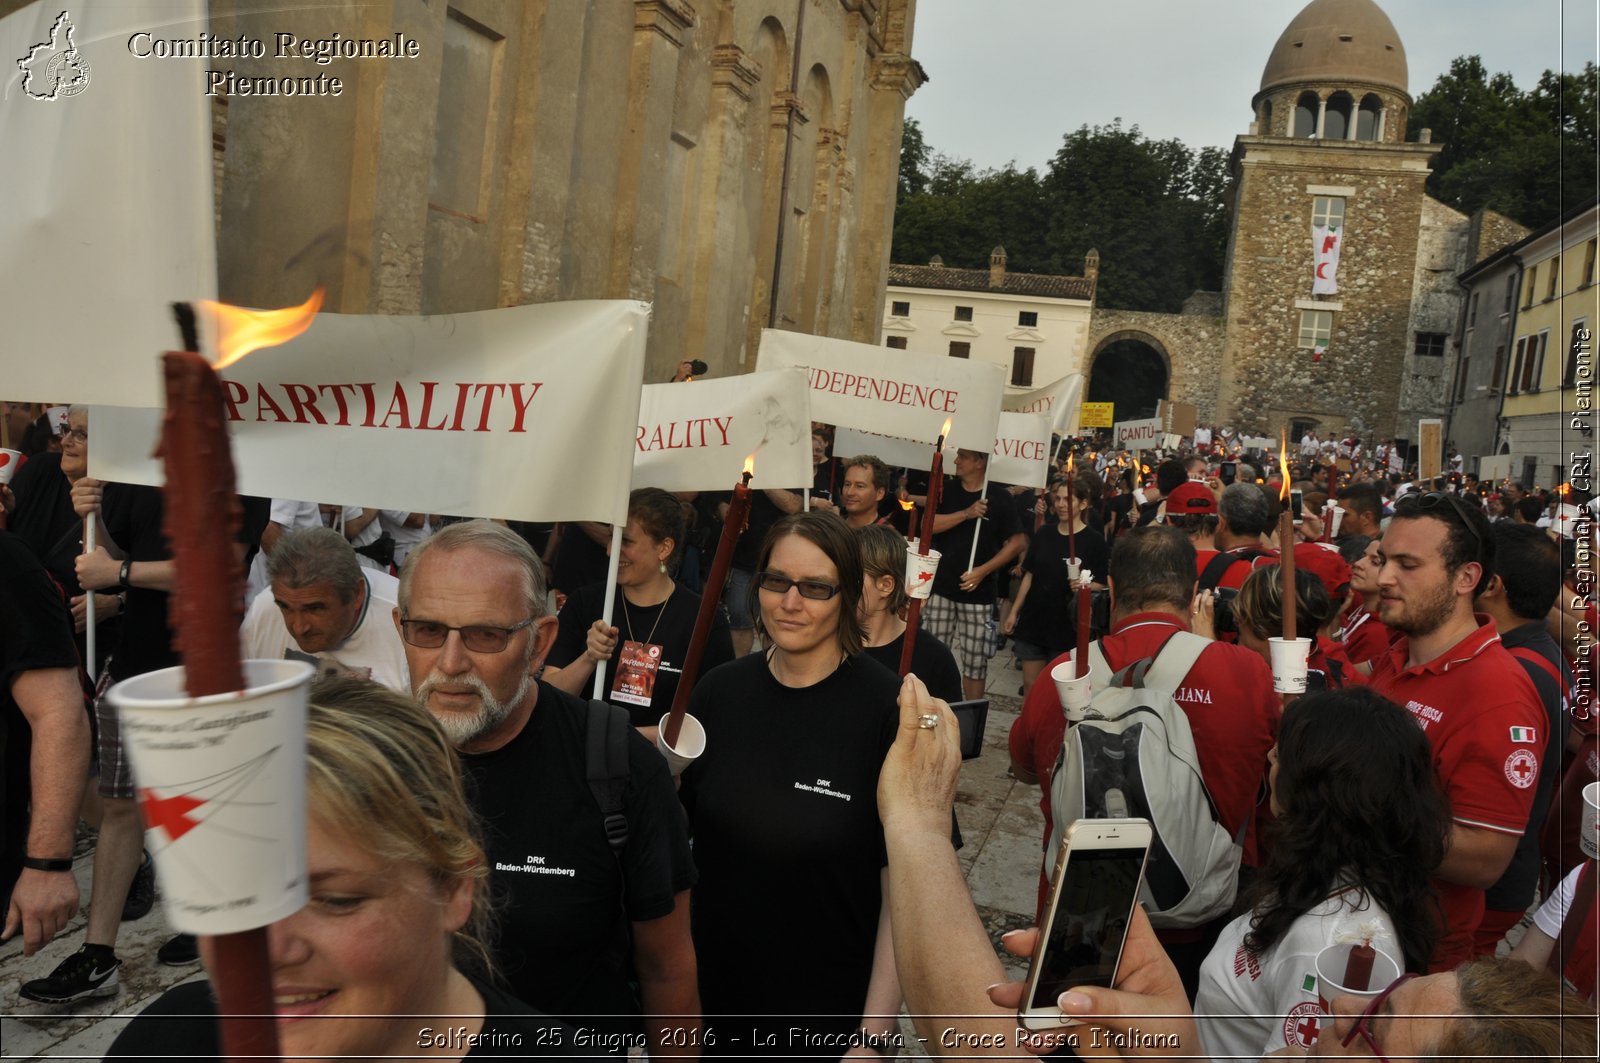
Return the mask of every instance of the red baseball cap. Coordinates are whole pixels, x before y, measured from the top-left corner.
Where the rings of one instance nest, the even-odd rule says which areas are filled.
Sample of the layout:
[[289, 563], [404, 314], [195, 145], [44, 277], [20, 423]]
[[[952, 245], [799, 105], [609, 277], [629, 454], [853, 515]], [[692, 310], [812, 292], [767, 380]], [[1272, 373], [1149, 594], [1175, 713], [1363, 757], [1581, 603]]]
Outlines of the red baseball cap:
[[1210, 488], [1203, 483], [1194, 481], [1187, 481], [1174, 489], [1165, 499], [1167, 517], [1213, 514], [1218, 512], [1216, 499]]
[[1295, 545], [1294, 556], [1296, 566], [1305, 570], [1320, 579], [1331, 598], [1337, 598], [1351, 582], [1351, 570], [1337, 549], [1327, 544], [1312, 542], [1300, 542]]

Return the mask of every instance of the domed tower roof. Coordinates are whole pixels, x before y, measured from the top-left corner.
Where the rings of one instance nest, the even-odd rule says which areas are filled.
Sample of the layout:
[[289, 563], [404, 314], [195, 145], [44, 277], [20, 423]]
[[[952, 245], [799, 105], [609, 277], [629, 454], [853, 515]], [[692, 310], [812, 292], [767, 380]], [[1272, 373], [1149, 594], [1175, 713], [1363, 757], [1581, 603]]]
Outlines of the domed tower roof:
[[1333, 82], [1362, 82], [1395, 89], [1409, 100], [1407, 62], [1403, 45], [1388, 16], [1371, 0], [1312, 0], [1289, 24], [1276, 43], [1264, 69], [1260, 87], [1261, 93], [1278, 86]]

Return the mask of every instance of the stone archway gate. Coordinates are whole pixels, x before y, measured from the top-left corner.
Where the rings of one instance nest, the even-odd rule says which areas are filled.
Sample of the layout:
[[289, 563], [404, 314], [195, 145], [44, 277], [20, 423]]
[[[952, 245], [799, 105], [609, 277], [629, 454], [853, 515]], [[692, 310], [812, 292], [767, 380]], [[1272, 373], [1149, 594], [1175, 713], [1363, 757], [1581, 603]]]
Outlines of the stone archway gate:
[[1220, 297], [1198, 293], [1185, 304], [1185, 313], [1173, 314], [1094, 309], [1091, 316], [1084, 373], [1087, 381], [1092, 375], [1095, 360], [1106, 347], [1123, 339], [1146, 343], [1168, 362], [1168, 399], [1196, 405], [1200, 423], [1212, 423], [1216, 414], [1224, 345], [1224, 321], [1221, 315]]

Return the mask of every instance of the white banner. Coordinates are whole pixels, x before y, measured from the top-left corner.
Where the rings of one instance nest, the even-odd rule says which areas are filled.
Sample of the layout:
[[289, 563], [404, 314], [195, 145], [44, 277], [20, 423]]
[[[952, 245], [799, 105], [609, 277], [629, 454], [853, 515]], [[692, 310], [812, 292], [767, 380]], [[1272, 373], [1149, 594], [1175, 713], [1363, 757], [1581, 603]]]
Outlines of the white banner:
[[[282, 346], [259, 351], [222, 371], [239, 489], [244, 494], [430, 513], [550, 521], [625, 521], [636, 435], [649, 306], [627, 301], [577, 301], [427, 317], [320, 314], [306, 333]], [[160, 485], [163, 471], [150, 455], [161, 412], [98, 406], [91, 412], [91, 475], [106, 480]]]
[[[930, 469], [933, 451], [933, 443], [908, 440], [839, 426], [835, 432], [834, 455], [842, 459], [865, 455], [876, 456], [892, 468], [920, 469], [925, 472]], [[947, 472], [953, 471], [954, 450], [946, 447], [945, 466]]]
[[926, 441], [929, 455], [947, 417], [952, 422], [947, 447], [986, 451], [992, 446], [1005, 382], [1005, 369], [984, 361], [914, 355], [873, 345], [769, 329], [763, 330], [756, 368], [763, 370], [798, 367], [807, 369], [811, 392], [811, 416], [818, 422]]
[[1050, 431], [1068, 437], [1077, 436], [1080, 430], [1081, 400], [1084, 379], [1082, 374], [1070, 374], [1038, 389], [1023, 393], [1009, 394], [1003, 398], [1002, 411], [1032, 414], [1048, 414], [1050, 418]]
[[730, 490], [739, 480], [746, 458], [754, 454], [753, 487], [796, 489], [810, 488], [813, 476], [807, 373], [797, 369], [644, 386], [635, 443], [633, 485], [658, 487], [670, 491]]
[[1043, 489], [1048, 484], [1051, 434], [1051, 415], [1046, 413], [1025, 413], [1001, 412], [996, 439], [988, 469], [989, 482]]
[[7, 352], [3, 391], [8, 399], [56, 403], [69, 401], [152, 407], [162, 404], [158, 353], [180, 345], [169, 303], [216, 297], [210, 100], [203, 94], [207, 59], [139, 58], [130, 51], [130, 37], [144, 31], [161, 38], [194, 38], [207, 29], [205, 0], [123, 0], [117, 3], [31, 4], [0, 20], [0, 147], [0, 348]]
[[1314, 259], [1315, 263], [1312, 293], [1316, 295], [1338, 293], [1337, 274], [1342, 243], [1342, 230], [1333, 227], [1313, 225]]
[[1142, 449], [1155, 447], [1165, 434], [1162, 422], [1158, 417], [1140, 420], [1117, 422], [1113, 427], [1115, 446], [1124, 449]]

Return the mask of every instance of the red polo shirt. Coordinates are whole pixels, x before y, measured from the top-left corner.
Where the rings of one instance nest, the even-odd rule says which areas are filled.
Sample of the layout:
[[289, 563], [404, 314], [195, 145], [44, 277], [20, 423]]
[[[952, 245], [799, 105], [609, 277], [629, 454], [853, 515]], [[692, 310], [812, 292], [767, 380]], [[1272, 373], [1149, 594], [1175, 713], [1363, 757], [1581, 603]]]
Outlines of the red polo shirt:
[[[1435, 765], [1449, 801], [1454, 821], [1464, 826], [1520, 836], [1527, 828], [1548, 720], [1538, 695], [1525, 670], [1503, 646], [1490, 618], [1479, 613], [1477, 630], [1430, 662], [1408, 668], [1409, 637], [1398, 636], [1375, 662], [1370, 684], [1374, 690], [1410, 711], [1432, 745]], [[1445, 935], [1435, 948], [1432, 970], [1448, 971], [1473, 955], [1472, 938], [1484, 911], [1484, 890], [1434, 879], [1446, 922]]]
[[[1257, 568], [1278, 564], [1278, 559], [1276, 550], [1268, 550], [1266, 555], [1249, 559], [1240, 558], [1238, 562], [1229, 565], [1218, 582], [1219, 587], [1236, 589], [1240, 588], [1251, 573]], [[1201, 550], [1196, 552], [1196, 573], [1197, 579], [1203, 574], [1208, 565], [1218, 554], [1218, 550]], [[1238, 547], [1228, 552], [1234, 553], [1250, 547]]]
[[1357, 606], [1342, 627], [1339, 641], [1344, 645], [1346, 656], [1353, 662], [1361, 664], [1373, 661], [1387, 652], [1391, 631], [1377, 619], [1376, 615], [1361, 606]]
[[[1241, 647], [1217, 643], [1204, 650], [1174, 696], [1188, 716], [1204, 781], [1218, 807], [1223, 827], [1234, 836], [1249, 819], [1267, 766], [1265, 756], [1274, 743], [1281, 702], [1273, 690], [1270, 668], [1259, 655]], [[1065, 654], [1050, 662], [1028, 693], [1008, 738], [1012, 758], [1039, 776], [1046, 840], [1051, 833], [1050, 776], [1062, 747], [1066, 722], [1049, 670], [1068, 658]], [[1099, 644], [1113, 672], [1141, 659], [1154, 656], [1173, 632], [1189, 630], [1183, 618], [1162, 611], [1136, 614], [1117, 621]]]

